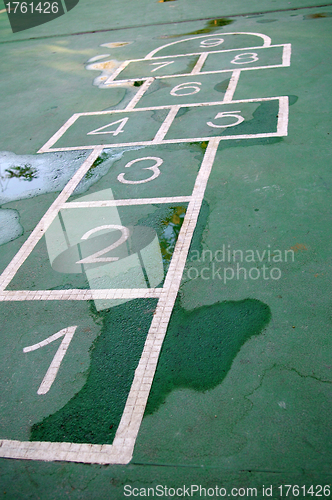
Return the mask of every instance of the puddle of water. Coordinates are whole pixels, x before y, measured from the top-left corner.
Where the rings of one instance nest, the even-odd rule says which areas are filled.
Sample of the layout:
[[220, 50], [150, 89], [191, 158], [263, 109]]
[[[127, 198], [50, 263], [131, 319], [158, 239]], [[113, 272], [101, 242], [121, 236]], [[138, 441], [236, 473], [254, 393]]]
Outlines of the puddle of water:
[[24, 231], [22, 226], [20, 223], [19, 213], [15, 210], [11, 209], [0, 209], [0, 245], [10, 242], [22, 235]]

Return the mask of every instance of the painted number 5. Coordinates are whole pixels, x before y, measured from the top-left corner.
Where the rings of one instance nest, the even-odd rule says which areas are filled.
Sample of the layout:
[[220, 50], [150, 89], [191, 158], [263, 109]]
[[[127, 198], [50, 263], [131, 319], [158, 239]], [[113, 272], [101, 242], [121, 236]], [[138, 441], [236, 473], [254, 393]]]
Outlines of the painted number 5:
[[226, 111], [222, 112], [218, 112], [214, 119], [215, 120], [223, 118], [230, 118], [235, 119], [235, 121], [231, 123], [225, 124], [215, 124], [211, 122], [207, 122], [207, 125], [214, 128], [223, 128], [235, 126], [243, 122], [245, 118], [240, 115], [239, 115], [235, 113], [239, 113], [242, 111]]
[[146, 179], [136, 181], [128, 180], [124, 178], [124, 173], [119, 174], [117, 178], [119, 182], [120, 182], [124, 184], [140, 184], [148, 182], [153, 180], [156, 178], [160, 175], [160, 171], [158, 167], [160, 167], [163, 162], [162, 158], [156, 157], [143, 157], [145, 158], [141, 158], [130, 161], [125, 167], [125, 168], [129, 168], [130, 167], [134, 164], [141, 161], [148, 160], [153, 160], [156, 162], [154, 166], [148, 167], [143, 168], [143, 170], [150, 170], [154, 173], [151, 176]]

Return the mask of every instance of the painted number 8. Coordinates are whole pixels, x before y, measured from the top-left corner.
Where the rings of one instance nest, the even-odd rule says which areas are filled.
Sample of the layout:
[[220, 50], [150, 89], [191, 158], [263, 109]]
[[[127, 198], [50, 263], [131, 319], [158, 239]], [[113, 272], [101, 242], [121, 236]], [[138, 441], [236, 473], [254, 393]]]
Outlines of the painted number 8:
[[257, 53], [243, 53], [235, 56], [235, 58], [230, 62], [233, 64], [247, 64], [255, 62], [259, 60]]

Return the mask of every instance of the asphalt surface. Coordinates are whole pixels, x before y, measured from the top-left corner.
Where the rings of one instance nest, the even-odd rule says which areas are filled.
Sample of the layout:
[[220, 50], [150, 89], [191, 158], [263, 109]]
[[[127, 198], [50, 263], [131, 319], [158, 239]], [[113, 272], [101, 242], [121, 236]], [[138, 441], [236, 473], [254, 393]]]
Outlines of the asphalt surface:
[[8, 499], [115, 499], [137, 496], [186, 497], [329, 498], [331, 482], [331, 212], [331, 5], [305, 0], [250, 2], [191, 1], [91, 2], [83, 1], [60, 18], [13, 34], [5, 11], [0, 14], [1, 77], [0, 82], [1, 135], [0, 142], [0, 307], [1, 320], [0, 497]]

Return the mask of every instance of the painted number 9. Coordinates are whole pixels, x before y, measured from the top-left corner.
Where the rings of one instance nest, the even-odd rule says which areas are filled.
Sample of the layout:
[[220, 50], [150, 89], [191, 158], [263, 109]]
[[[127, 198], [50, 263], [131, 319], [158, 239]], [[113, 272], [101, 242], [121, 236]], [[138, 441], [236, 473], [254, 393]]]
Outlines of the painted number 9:
[[243, 122], [245, 118], [240, 115], [239, 115], [235, 113], [239, 113], [242, 111], [226, 111], [224, 112], [220, 112], [215, 116], [214, 120], [230, 117], [230, 118], [234, 118], [236, 120], [233, 122], [228, 124], [222, 125], [215, 124], [211, 122], [207, 122], [207, 125], [214, 128], [223, 128], [235, 126]]
[[211, 39], [203, 40], [200, 44], [201, 47], [212, 47], [220, 45], [224, 42], [224, 39], [220, 38], [213, 38], [215, 39]]
[[158, 167], [160, 167], [163, 162], [162, 158], [156, 157], [142, 157], [144, 158], [139, 158], [131, 161], [126, 164], [124, 168], [128, 168], [130, 167], [134, 164], [141, 161], [148, 160], [154, 160], [156, 163], [152, 166], [143, 168], [143, 170], [150, 170], [154, 173], [151, 176], [146, 179], [141, 180], [137, 181], [128, 180], [124, 178], [125, 173], [120, 173], [117, 178], [118, 181], [124, 184], [142, 184], [153, 180], [159, 176], [160, 175], [160, 171]]

